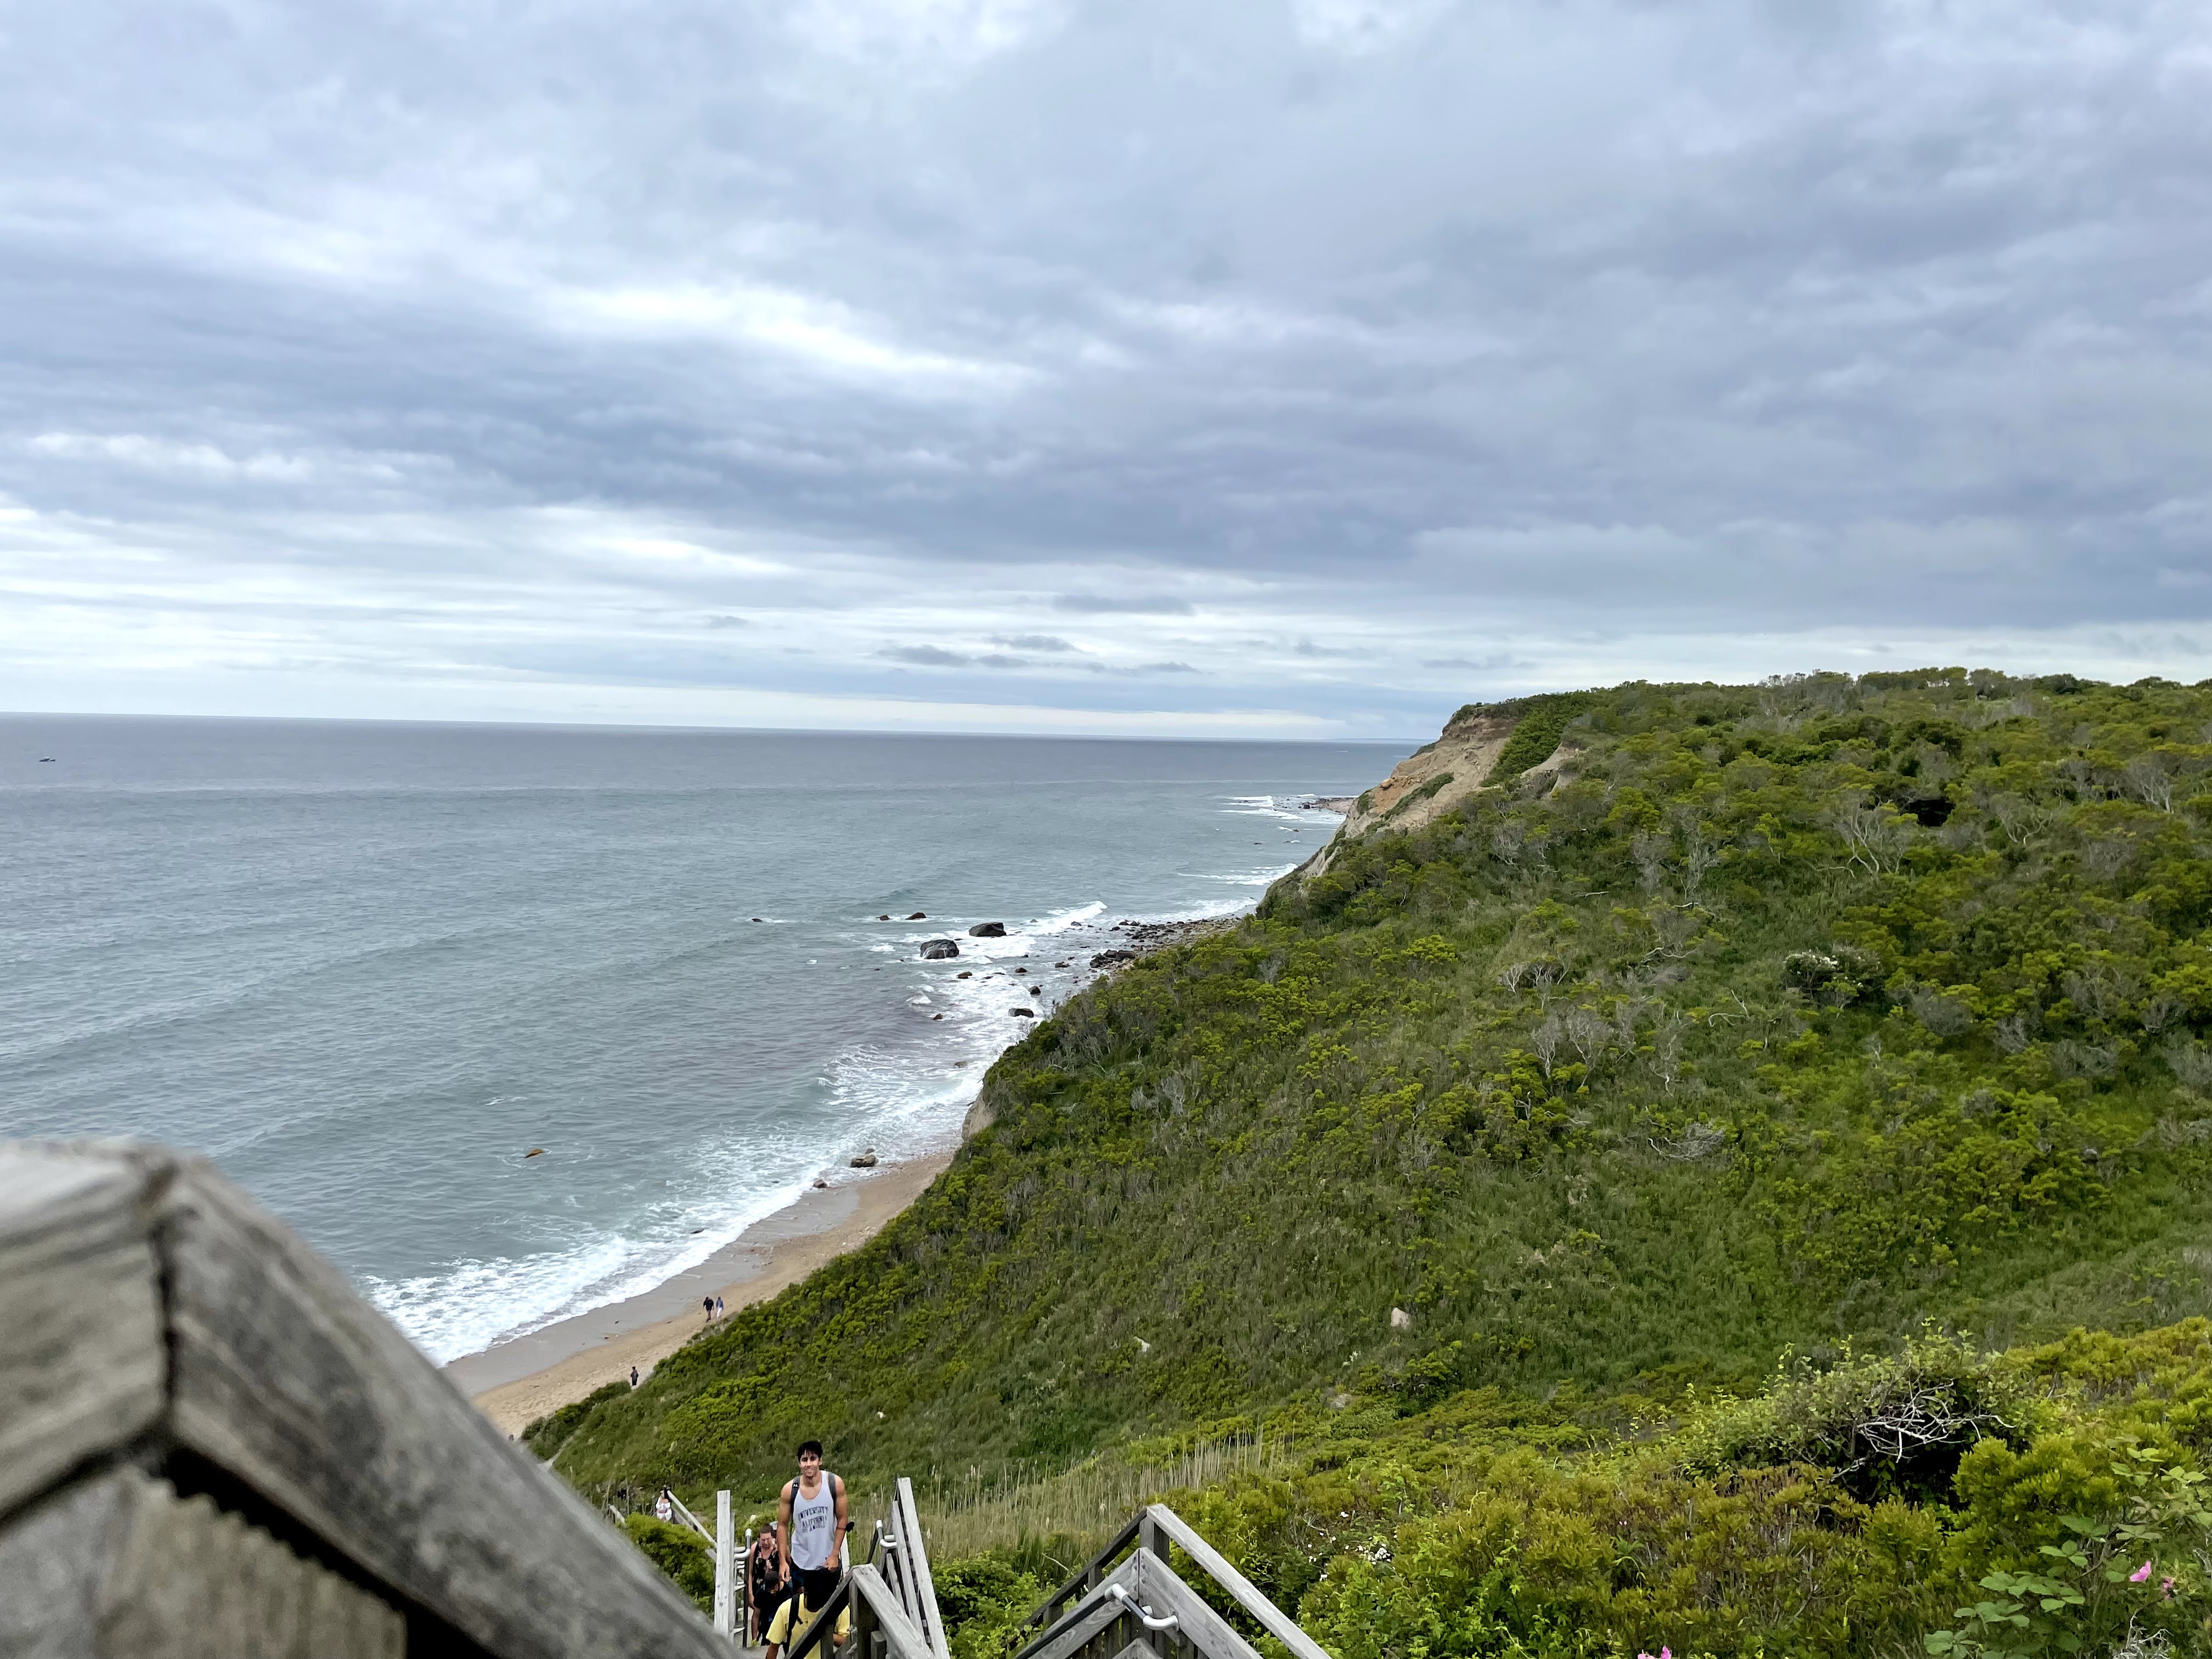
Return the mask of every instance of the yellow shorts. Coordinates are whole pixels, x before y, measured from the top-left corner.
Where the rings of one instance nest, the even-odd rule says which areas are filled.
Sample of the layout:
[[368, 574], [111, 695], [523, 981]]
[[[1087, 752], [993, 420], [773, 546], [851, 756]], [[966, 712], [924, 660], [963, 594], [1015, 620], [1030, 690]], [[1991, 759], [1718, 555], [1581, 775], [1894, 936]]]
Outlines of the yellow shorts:
[[[802, 1633], [815, 1615], [816, 1610], [796, 1596], [785, 1600], [779, 1607], [766, 1634], [766, 1643], [772, 1646], [783, 1646], [793, 1633], [791, 1626], [792, 1613], [795, 1605], [799, 1608], [799, 1632]], [[849, 1613], [841, 1613], [835, 1632], [836, 1641], [842, 1642], [848, 1637], [850, 1622]]]

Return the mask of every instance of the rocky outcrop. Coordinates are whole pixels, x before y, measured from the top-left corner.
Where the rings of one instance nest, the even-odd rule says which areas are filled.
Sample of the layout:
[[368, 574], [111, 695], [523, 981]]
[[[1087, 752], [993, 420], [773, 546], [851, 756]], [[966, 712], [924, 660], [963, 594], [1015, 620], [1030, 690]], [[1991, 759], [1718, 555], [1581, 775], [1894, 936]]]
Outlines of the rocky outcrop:
[[[1401, 831], [1419, 829], [1486, 787], [1515, 781], [1491, 776], [1521, 720], [1517, 706], [1503, 710], [1468, 709], [1454, 718], [1437, 740], [1402, 761], [1385, 781], [1356, 798], [1335, 837], [1296, 874], [1303, 879], [1325, 873], [1335, 848], [1380, 827]], [[1517, 777], [1558, 769], [1567, 752], [1565, 745]]]
[[941, 960], [957, 957], [960, 952], [957, 942], [950, 939], [933, 939], [923, 942], [919, 948], [920, 957], [926, 960]]
[[997, 921], [977, 923], [968, 929], [969, 936], [978, 938], [1003, 938], [1006, 936], [1006, 929], [1004, 924]]

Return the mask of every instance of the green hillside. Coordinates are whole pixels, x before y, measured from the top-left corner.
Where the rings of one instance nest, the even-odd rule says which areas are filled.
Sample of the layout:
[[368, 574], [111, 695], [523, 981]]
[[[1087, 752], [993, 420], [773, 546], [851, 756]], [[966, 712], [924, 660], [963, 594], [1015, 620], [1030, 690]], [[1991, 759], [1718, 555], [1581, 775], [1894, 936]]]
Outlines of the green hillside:
[[[855, 1480], [1072, 1459], [1121, 1439], [1267, 1418], [1309, 1449], [1293, 1476], [1193, 1501], [1340, 1654], [1631, 1652], [1645, 1638], [1718, 1652], [1914, 1650], [1984, 1571], [2015, 1560], [2105, 1583], [2106, 1556], [2053, 1565], [2044, 1542], [2118, 1539], [2157, 1493], [2186, 1529], [2197, 1441], [2179, 1401], [2212, 1392], [2203, 1328], [2191, 1324], [2105, 1348], [2072, 1328], [2138, 1334], [2211, 1311], [2212, 689], [1933, 671], [1736, 687], [1637, 685], [1505, 706], [1522, 722], [1495, 785], [1410, 836], [1379, 831], [1335, 852], [1325, 877], [1286, 878], [1241, 928], [1146, 959], [1072, 1000], [995, 1066], [985, 1087], [995, 1118], [912, 1210], [865, 1249], [673, 1355], [647, 1385], [546, 1425], [532, 1440], [576, 1485], [770, 1491], [801, 1435], [819, 1434]], [[2189, 1568], [2166, 1600], [2164, 1569], [2082, 1613], [2203, 1647]], [[2002, 1612], [1960, 1626], [1954, 1651], [2039, 1651]], [[1531, 1589], [1546, 1527], [1580, 1565]], [[1663, 1586], [1639, 1538], [1681, 1534]], [[1882, 1439], [1892, 1407], [1918, 1425]]]

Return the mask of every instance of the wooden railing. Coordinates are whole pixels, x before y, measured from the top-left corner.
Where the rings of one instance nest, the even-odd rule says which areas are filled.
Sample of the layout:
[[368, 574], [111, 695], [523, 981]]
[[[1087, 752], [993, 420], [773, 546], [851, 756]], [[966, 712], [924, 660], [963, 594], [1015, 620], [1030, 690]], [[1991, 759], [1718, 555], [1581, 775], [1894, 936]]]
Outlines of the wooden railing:
[[851, 1569], [806, 1628], [792, 1640], [785, 1659], [800, 1659], [819, 1650], [824, 1659], [832, 1659], [835, 1632], [841, 1619], [850, 1619], [850, 1659], [950, 1659], [950, 1647], [943, 1625], [910, 1480], [899, 1476], [889, 1513], [875, 1529], [868, 1561]]
[[337, 1273], [204, 1161], [130, 1143], [0, 1143], [0, 1653], [223, 1653], [227, 1659], [448, 1654], [471, 1659], [728, 1659], [729, 1646], [640, 1552], [490, 1423]]
[[1017, 1655], [1015, 1659], [1110, 1659], [1136, 1651], [1170, 1654], [1180, 1642], [1195, 1646], [1206, 1659], [1260, 1659], [1255, 1650], [1178, 1576], [1169, 1563], [1177, 1547], [1263, 1631], [1281, 1641], [1296, 1659], [1330, 1659], [1326, 1651], [1170, 1509], [1153, 1504], [1135, 1516], [1100, 1551], [1042, 1601], [1026, 1622], [1043, 1628]]

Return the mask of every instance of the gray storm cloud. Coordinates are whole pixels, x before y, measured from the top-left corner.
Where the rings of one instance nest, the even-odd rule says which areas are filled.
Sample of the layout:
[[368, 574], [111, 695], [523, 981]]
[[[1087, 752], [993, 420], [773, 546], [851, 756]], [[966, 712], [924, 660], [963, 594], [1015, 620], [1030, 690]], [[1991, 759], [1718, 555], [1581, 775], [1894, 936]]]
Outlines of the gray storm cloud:
[[725, 7], [87, 4], [11, 14], [0, 72], [0, 705], [1161, 730], [1418, 732], [1464, 697], [1599, 679], [1969, 659], [2197, 678], [2212, 672], [2212, 21], [2200, 7], [2160, 3], [1820, 5], [1326, 0], [1187, 6], [920, 0]]

